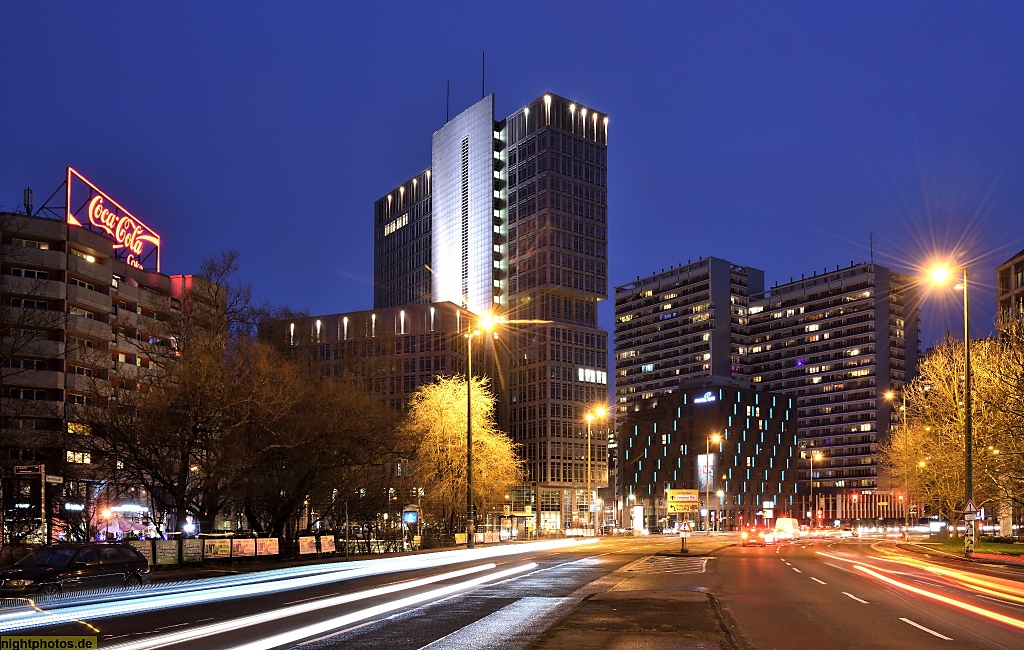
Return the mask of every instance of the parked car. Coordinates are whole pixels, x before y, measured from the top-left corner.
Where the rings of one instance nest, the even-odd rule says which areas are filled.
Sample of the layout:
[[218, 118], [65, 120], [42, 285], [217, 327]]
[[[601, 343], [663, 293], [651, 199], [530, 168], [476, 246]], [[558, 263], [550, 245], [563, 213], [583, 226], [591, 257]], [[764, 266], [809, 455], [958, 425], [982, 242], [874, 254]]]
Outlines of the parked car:
[[151, 577], [149, 564], [146, 558], [130, 546], [114, 543], [69, 543], [41, 547], [18, 561], [11, 567], [0, 572], [0, 596], [19, 596], [33, 594], [56, 594], [64, 591], [136, 586], [149, 582]]

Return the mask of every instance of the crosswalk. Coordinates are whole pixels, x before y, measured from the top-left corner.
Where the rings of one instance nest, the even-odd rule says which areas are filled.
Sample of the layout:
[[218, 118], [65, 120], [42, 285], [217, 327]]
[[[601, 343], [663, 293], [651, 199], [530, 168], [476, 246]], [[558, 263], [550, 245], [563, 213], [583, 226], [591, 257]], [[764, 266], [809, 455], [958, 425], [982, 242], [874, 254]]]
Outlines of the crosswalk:
[[705, 573], [708, 560], [713, 559], [706, 557], [695, 557], [651, 556], [634, 563], [626, 568], [626, 572], [639, 573], [680, 574]]

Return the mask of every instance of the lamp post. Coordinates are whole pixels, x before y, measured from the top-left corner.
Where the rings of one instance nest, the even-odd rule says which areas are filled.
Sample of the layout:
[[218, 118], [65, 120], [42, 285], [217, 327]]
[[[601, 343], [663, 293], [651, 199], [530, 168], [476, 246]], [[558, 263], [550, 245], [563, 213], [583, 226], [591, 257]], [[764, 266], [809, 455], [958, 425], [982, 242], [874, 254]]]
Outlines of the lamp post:
[[[905, 519], [904, 536], [905, 541], [909, 541], [909, 472], [905, 466], [904, 471], [904, 480], [905, 484], [904, 491], [904, 502], [903, 506]], [[902, 404], [901, 408], [902, 414], [902, 423], [903, 445], [910, 443], [907, 439], [907, 414], [906, 391], [905, 386], [901, 391]], [[895, 397], [895, 392], [891, 390], [885, 393], [885, 400], [892, 401]]]
[[[467, 548], [474, 549], [475, 525], [475, 518], [473, 496], [472, 412], [472, 338], [481, 331], [467, 328], [466, 338], [467, 342], [467, 376], [466, 380], [467, 390], [467, 430], [466, 434], [467, 446], [467, 494], [466, 498], [467, 516]], [[483, 326], [489, 325], [490, 321], [489, 317], [482, 317], [479, 324]]]
[[716, 532], [721, 530], [721, 519], [723, 508], [724, 491], [720, 489], [716, 492], [719, 499], [719, 509], [718, 514], [716, 517]]
[[586, 520], [588, 529], [594, 530], [596, 522], [591, 522], [591, 509], [594, 501], [591, 489], [591, 465], [592, 449], [591, 445], [592, 433], [592, 422], [596, 417], [604, 418], [608, 411], [602, 406], [598, 406], [594, 411], [588, 412], [585, 416], [587, 423], [587, 462], [586, 466], [587, 478], [587, 515]]
[[814, 499], [813, 465], [814, 460], [821, 460], [822, 456], [820, 452], [814, 451], [809, 457], [810, 463], [809, 486], [810, 484], [811, 516], [811, 525], [812, 531], [817, 528], [816, 522], [817, 516], [817, 508]]
[[[971, 368], [968, 295], [968, 269], [965, 265], [962, 270], [962, 285], [957, 287], [963, 289], [963, 307], [965, 358], [964, 436], [965, 440], [965, 511], [973, 501], [974, 492], [973, 487], [973, 436], [972, 419]], [[965, 555], [970, 556], [974, 551], [976, 539], [975, 520], [967, 520], [965, 524]], [[931, 273], [931, 280], [937, 284], [943, 284], [947, 281], [951, 274], [949, 269], [945, 267], [935, 267]]]
[[710, 442], [718, 444], [722, 438], [716, 433], [706, 438], [705, 470], [704, 474], [705, 484], [705, 527], [706, 535], [710, 537], [710, 502], [709, 498], [710, 490], [711, 472], [710, 449]]

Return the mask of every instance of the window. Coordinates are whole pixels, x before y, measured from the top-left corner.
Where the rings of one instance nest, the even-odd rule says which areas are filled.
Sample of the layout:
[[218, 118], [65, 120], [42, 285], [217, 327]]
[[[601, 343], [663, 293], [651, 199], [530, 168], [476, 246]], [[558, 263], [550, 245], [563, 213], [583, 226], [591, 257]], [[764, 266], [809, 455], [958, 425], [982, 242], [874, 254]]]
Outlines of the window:
[[87, 262], [91, 263], [95, 263], [96, 259], [93, 255], [74, 249], [70, 249], [70, 254], [83, 259]]
[[12, 298], [11, 303], [12, 307], [27, 309], [37, 309], [44, 310], [48, 309], [48, 303], [44, 300], [39, 300]]
[[18, 388], [12, 388], [10, 394], [13, 399], [32, 400], [46, 400], [46, 390], [42, 389]]
[[34, 248], [42, 250], [49, 250], [49, 243], [44, 242], [14, 238], [11, 243], [15, 246], [30, 248]]
[[19, 360], [15, 359], [11, 363], [10, 367], [32, 370], [46, 370], [46, 361], [42, 359], [23, 359]]
[[18, 277], [22, 277], [31, 279], [44, 280], [48, 280], [48, 272], [31, 269], [11, 268], [11, 275]]
[[69, 450], [66, 453], [66, 462], [70, 463], [85, 464], [91, 464], [91, 454], [88, 452], [73, 451]]
[[72, 278], [69, 283], [95, 292], [95, 286], [92, 284], [78, 279]]

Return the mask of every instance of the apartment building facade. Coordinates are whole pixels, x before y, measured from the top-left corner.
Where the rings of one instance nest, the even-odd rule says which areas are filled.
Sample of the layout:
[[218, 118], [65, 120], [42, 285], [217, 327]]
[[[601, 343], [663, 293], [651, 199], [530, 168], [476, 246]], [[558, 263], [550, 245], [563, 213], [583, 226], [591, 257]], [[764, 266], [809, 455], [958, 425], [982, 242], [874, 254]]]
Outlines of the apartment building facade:
[[[889, 508], [891, 487], [878, 464], [878, 448], [898, 419], [897, 405], [884, 398], [886, 391], [899, 392], [916, 374], [919, 329], [918, 298], [913, 279], [876, 264], [853, 264], [775, 286], [750, 301], [749, 373], [752, 383], [766, 390], [795, 397], [800, 430], [800, 483], [813, 485], [817, 509], [825, 519], [848, 517], [849, 512], [860, 512], [865, 518], [886, 517], [902, 519], [903, 513]], [[819, 455], [811, 476], [811, 454]]]
[[[113, 461], [92, 456], [80, 440], [88, 431], [80, 410], [92, 406], [96, 395], [111, 385], [130, 390], [145, 389], [160, 372], [160, 366], [178, 354], [174, 326], [178, 319], [185, 276], [166, 276], [140, 260], [108, 233], [83, 226], [70, 211], [66, 219], [0, 212], [0, 236], [2, 288], [0, 356], [0, 412], [0, 462], [3, 468], [4, 540], [42, 540], [41, 513], [49, 523], [86, 511], [98, 488], [93, 469], [99, 464]], [[54, 482], [46, 484], [46, 512], [41, 504], [43, 471]], [[55, 539], [61, 531], [48, 524], [47, 538]]]

